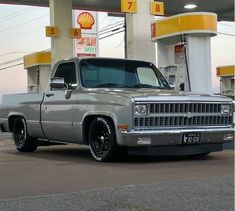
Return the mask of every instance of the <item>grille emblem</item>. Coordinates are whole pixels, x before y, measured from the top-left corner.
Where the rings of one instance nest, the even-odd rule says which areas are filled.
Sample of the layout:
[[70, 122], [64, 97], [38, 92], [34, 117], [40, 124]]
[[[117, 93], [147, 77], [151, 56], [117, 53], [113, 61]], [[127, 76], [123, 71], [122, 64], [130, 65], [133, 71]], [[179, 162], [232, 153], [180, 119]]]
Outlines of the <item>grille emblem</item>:
[[189, 119], [193, 117], [193, 114], [190, 112], [186, 112], [188, 113], [184, 114], [184, 118], [185, 117]]
[[226, 114], [230, 114], [230, 109], [229, 105], [221, 105], [221, 114], [226, 115]]

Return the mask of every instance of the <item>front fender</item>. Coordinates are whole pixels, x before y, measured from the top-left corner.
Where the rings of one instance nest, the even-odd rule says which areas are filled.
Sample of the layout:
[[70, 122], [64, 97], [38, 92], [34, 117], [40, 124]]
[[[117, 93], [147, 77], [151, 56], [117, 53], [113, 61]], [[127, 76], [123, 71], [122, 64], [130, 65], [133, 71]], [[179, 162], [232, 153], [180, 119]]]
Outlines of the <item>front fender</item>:
[[[120, 131], [117, 126], [118, 126], [118, 122], [116, 114], [111, 112], [100, 111], [96, 112], [98, 111], [89, 111], [88, 113], [87, 111], [83, 117], [82, 122], [83, 123], [87, 117], [96, 116], [102, 116], [111, 118], [114, 124], [116, 137], [117, 142], [119, 145], [123, 145], [122, 142], [122, 136]], [[82, 137], [84, 137], [85, 133], [84, 135], [84, 130], [82, 130]]]

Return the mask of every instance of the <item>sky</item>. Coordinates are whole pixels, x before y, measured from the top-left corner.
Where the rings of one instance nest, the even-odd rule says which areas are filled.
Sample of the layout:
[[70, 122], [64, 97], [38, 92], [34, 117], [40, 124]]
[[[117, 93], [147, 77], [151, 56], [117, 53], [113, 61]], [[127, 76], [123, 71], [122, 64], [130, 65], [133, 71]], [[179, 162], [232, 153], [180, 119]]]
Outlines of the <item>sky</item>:
[[[45, 26], [50, 25], [49, 16], [49, 9], [42, 7], [20, 6], [0, 4], [0, 101], [3, 94], [26, 92], [27, 88], [27, 73], [22, 64], [22, 56], [36, 52], [50, 49], [50, 38], [45, 37]], [[213, 92], [219, 92], [219, 78], [217, 78], [215, 70], [217, 66], [231, 65], [235, 64], [235, 22], [219, 22], [218, 27], [219, 34], [211, 39], [212, 72]], [[99, 41], [99, 56], [106, 57], [115, 57], [124, 58], [124, 34], [121, 33], [114, 36]], [[123, 19], [115, 17], [110, 17], [105, 13], [99, 13], [99, 28], [100, 30], [111, 24], [118, 22]], [[11, 68], [3, 69], [10, 66], [15, 66]]]

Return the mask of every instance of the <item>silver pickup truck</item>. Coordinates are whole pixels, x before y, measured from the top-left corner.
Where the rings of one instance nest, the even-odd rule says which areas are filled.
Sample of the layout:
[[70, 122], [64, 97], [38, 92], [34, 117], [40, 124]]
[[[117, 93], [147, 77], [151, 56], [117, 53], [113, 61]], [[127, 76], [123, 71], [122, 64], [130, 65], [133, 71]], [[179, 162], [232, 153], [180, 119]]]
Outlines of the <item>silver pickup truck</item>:
[[58, 62], [52, 70], [51, 79], [48, 89], [45, 93], [34, 93], [10, 95], [3, 96], [2, 104], [0, 110], [0, 120], [2, 131], [13, 132], [13, 137], [17, 150], [21, 152], [34, 152], [41, 142], [66, 143], [75, 143], [89, 145], [91, 153], [97, 161], [110, 161], [122, 156], [122, 152], [128, 150], [131, 154], [144, 155], [180, 155], [207, 154], [211, 152], [223, 150], [223, 143], [233, 141], [234, 137], [233, 120], [233, 104], [230, 98], [220, 96], [202, 95], [175, 91], [171, 89], [168, 83], [155, 66], [149, 62], [121, 59], [89, 58], [80, 60], [73, 58]]

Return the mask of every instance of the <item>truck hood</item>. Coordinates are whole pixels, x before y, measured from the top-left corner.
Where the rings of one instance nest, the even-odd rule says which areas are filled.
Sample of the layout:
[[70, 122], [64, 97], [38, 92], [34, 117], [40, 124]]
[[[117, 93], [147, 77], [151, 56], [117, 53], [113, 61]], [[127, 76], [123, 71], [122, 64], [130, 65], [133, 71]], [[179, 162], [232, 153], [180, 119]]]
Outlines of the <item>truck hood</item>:
[[216, 102], [232, 102], [232, 99], [224, 96], [219, 95], [199, 94], [195, 93], [178, 91], [172, 90], [166, 90], [143, 88], [139, 89], [115, 88], [103, 88], [101, 89], [97, 89], [93, 90], [94, 92], [105, 94], [113, 95], [130, 98], [134, 100], [136, 102], [143, 102], [164, 101], [185, 101]]

